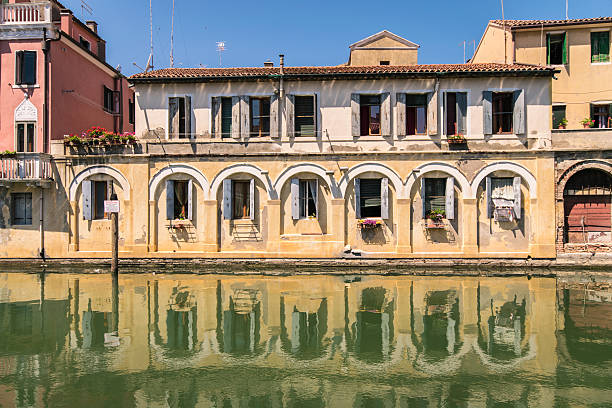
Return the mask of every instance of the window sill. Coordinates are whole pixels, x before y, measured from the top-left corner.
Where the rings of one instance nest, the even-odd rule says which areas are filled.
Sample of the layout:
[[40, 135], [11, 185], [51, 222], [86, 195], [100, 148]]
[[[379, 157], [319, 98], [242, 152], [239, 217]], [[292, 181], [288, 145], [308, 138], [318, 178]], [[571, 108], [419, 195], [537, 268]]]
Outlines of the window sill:
[[27, 85], [23, 84], [25, 85], [11, 85], [12, 89], [33, 89], [40, 88], [40, 86], [39, 84]]
[[611, 65], [612, 63], [611, 61], [607, 61], [609, 62], [591, 62], [591, 65], [594, 66]]

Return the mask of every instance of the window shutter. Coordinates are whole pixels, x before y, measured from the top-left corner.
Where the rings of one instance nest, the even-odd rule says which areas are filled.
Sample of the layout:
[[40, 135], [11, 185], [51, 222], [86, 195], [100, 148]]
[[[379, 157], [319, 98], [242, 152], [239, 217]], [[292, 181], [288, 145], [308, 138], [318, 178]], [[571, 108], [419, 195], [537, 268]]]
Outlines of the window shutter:
[[[107, 186], [106, 193], [106, 200], [111, 200], [111, 198], [113, 191], [113, 181], [111, 180], [107, 180], [106, 183], [106, 188]], [[105, 212], [104, 215], [104, 217], [108, 217], [109, 220], [111, 214]]]
[[361, 132], [360, 127], [360, 94], [351, 94], [351, 135], [354, 137], [359, 137]]
[[525, 99], [523, 90], [518, 90], [513, 93], [514, 104], [513, 102], [513, 126], [515, 134], [522, 134], [526, 133], [525, 124]]
[[386, 92], [381, 94], [381, 136], [387, 136], [391, 135], [391, 102], [390, 93]]
[[421, 177], [420, 182], [420, 193], [422, 204], [422, 218], [425, 219], [426, 217], [426, 194], [425, 185], [426, 179], [423, 177]]
[[438, 96], [437, 92], [431, 92], [427, 94], [428, 101], [427, 104], [427, 131], [429, 135], [434, 135], [438, 134], [438, 122], [437, 118], [438, 108]]
[[315, 214], [318, 219], [318, 179], [314, 179], [316, 180], [310, 180], [308, 181], [309, 187], [312, 193], [314, 202], [315, 204]]
[[244, 138], [248, 138], [250, 135], [250, 96], [240, 96], [240, 126], [241, 136]]
[[92, 180], [84, 180], [82, 183], [82, 201], [83, 219], [88, 220], [93, 220], [92, 201]]
[[455, 200], [454, 177], [448, 177], [446, 181], [445, 205], [446, 219], [453, 220], [455, 217], [455, 209], [454, 204]]
[[240, 97], [236, 96], [232, 96], [232, 138], [236, 139], [240, 139], [240, 129], [241, 119], [240, 110], [241, 104]]
[[406, 128], [406, 93], [396, 93], [396, 115], [397, 119], [396, 126], [396, 137], [403, 137], [407, 135]]
[[23, 51], [19, 50], [20, 51], [16, 51], [16, 62], [15, 77], [15, 81], [18, 85], [23, 83], [22, 73], [23, 71]]
[[387, 220], [389, 217], [389, 197], [388, 178], [382, 178], [381, 183], [381, 218]]
[[[24, 202], [25, 222], [26, 225], [32, 225], [32, 194], [30, 193], [26, 193], [23, 198]], [[41, 193], [42, 195], [43, 193], [44, 189]]]
[[232, 218], [232, 179], [224, 179], [223, 182], [223, 218], [228, 220]]
[[280, 132], [279, 119], [279, 98], [277, 94], [273, 94], [270, 99], [270, 123], [269, 127], [270, 131], [270, 138], [280, 138], [281, 136]]
[[486, 186], [485, 184], [486, 192], [486, 218], [491, 218], [492, 216], [493, 209], [492, 194], [492, 188], [491, 177], [486, 177]]
[[23, 54], [23, 63], [24, 69], [22, 79], [25, 84], [33, 85], [36, 84], [37, 57], [37, 53], [34, 51], [30, 51]]
[[300, 180], [297, 178], [293, 178], [291, 181], [291, 196], [292, 218], [294, 220], [300, 219], [300, 208], [299, 204], [300, 196], [299, 192], [300, 188]]
[[212, 131], [213, 137], [217, 137], [222, 138], [222, 132], [222, 101], [221, 97], [212, 97], [212, 113], [211, 117], [212, 123], [211, 129]]
[[317, 136], [321, 135], [320, 128], [319, 130], [318, 111], [318, 101], [317, 94], [313, 94], [313, 102], [314, 126], [315, 136]]
[[255, 180], [251, 178], [250, 183], [249, 200], [250, 218], [252, 220], [256, 219], [255, 218]]
[[609, 53], [610, 55], [610, 36], [609, 31], [608, 33], [604, 33], [599, 36], [599, 62], [609, 62], [610, 60]]
[[547, 65], [550, 65], [550, 35], [548, 32], [546, 35], [546, 53]]
[[493, 131], [492, 126], [492, 91], [483, 91], [483, 129], [485, 135], [492, 135]]
[[563, 64], [567, 64], [568, 62], [567, 44], [567, 40], [568, 32], [564, 33], [563, 48], [563, 55], [562, 53]]
[[166, 183], [166, 219], [169, 220], [173, 220], [174, 218], [174, 181], [172, 180], [167, 180]]
[[192, 130], [191, 125], [192, 108], [190, 107], [192, 106], [191, 101], [191, 96], [186, 96], [184, 97], [185, 103], [185, 132], [187, 133], [186, 137], [191, 138], [195, 137]]
[[467, 109], [467, 93], [463, 92], [456, 93], [457, 113], [457, 121], [458, 133], [462, 135], [467, 135], [466, 127]]
[[172, 97], [168, 99], [168, 116], [169, 114], [168, 123], [168, 138], [176, 138], [175, 132], [177, 132], [179, 128], [178, 126], [179, 110], [179, 103], [178, 98]]
[[354, 188], [355, 208], [355, 214], [357, 219], [361, 219], [360, 195], [360, 179], [355, 177], [354, 182]]
[[286, 131], [287, 137], [293, 137], [295, 134], [295, 110], [294, 105], [295, 103], [295, 99], [294, 95], [287, 95], [286, 100], [285, 113], [286, 111]]
[[521, 217], [521, 177], [514, 177], [513, 180], [514, 202], [514, 211], [516, 219], [520, 219]]
[[444, 92], [443, 101], [443, 108], [444, 106], [443, 113], [443, 129], [444, 135], [448, 135], [448, 119], [447, 121], [448, 115], [447, 96], [447, 92]]
[[188, 187], [187, 208], [187, 217], [188, 221], [193, 219], [193, 180], [189, 179], [191, 180], [188, 180]]

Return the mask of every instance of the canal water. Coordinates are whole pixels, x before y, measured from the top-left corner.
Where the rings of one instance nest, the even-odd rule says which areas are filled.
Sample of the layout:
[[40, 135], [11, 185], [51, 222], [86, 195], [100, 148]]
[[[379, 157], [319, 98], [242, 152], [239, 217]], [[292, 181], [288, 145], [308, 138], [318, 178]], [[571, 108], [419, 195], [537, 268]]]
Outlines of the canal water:
[[115, 283], [109, 275], [0, 273], [0, 407], [217, 407], [222, 408], [279, 407], [612, 407], [612, 286], [605, 282], [567, 284], [552, 278], [539, 278], [327, 276], [263, 277], [204, 275], [122, 275]]

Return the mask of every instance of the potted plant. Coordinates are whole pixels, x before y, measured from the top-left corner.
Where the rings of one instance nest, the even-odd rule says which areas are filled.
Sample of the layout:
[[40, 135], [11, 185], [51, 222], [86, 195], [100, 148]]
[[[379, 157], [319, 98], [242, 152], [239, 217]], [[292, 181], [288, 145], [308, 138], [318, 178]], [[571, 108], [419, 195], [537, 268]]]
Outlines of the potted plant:
[[587, 117], [587, 118], [582, 119], [580, 122], [583, 126], [585, 128], [591, 128], [595, 126], [595, 120], [593, 120]]
[[383, 224], [383, 221], [380, 219], [370, 218], [366, 218], [364, 219], [359, 219], [358, 222], [358, 226], [363, 229], [372, 229], [377, 227]]
[[558, 129], [566, 129], [567, 127], [568, 122], [566, 118], [562, 118], [558, 125]]
[[426, 217], [426, 228], [444, 228], [445, 224], [444, 225], [444, 220], [446, 216], [445, 211], [440, 209], [434, 209], [427, 212]]
[[16, 151], [12, 151], [6, 150], [2, 152], [0, 152], [0, 157], [15, 157], [16, 155]]
[[74, 146], [79, 146], [82, 144], [83, 140], [80, 136], [73, 134], [72, 134], [64, 139], [64, 143], [67, 145]]
[[447, 138], [447, 142], [450, 144], [466, 144], [467, 142], [466, 138], [462, 135], [458, 134], [454, 135], [449, 135]]

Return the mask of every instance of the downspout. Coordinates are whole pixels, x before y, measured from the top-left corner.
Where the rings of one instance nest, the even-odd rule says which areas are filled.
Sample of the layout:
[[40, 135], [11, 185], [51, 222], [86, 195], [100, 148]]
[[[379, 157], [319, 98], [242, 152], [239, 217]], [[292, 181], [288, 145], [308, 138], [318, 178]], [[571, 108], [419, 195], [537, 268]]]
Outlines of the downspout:
[[285, 95], [284, 84], [284, 54], [279, 54], [280, 62], [280, 72], [279, 93], [279, 99], [283, 99]]
[[121, 75], [118, 76], [119, 84], [119, 115], [120, 113], [119, 120], [119, 133], [123, 133], [124, 110], [123, 97], [123, 80], [122, 82], [123, 76]]

